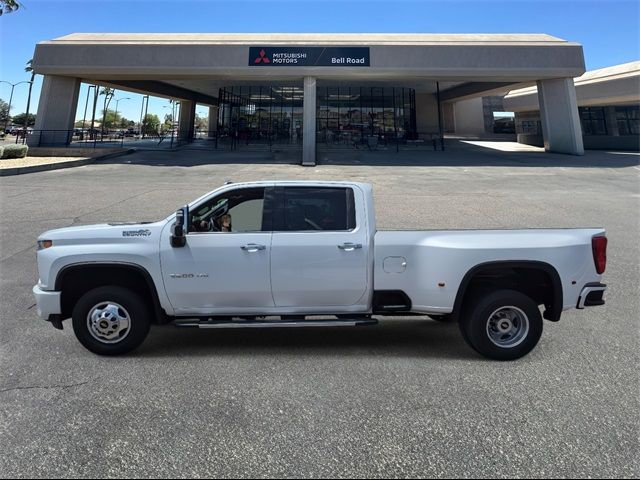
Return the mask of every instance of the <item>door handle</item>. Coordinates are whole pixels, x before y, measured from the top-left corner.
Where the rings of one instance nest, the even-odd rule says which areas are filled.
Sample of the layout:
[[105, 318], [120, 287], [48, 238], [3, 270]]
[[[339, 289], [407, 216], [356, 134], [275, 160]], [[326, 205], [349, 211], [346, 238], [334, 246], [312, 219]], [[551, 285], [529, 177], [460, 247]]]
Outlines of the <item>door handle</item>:
[[266, 250], [266, 246], [257, 244], [249, 243], [251, 244], [244, 245], [240, 247], [243, 250], [249, 252], [255, 252], [261, 250]]
[[356, 244], [349, 242], [347, 242], [341, 245], [338, 245], [338, 248], [345, 251], [352, 251], [358, 249], [362, 249], [362, 244]]

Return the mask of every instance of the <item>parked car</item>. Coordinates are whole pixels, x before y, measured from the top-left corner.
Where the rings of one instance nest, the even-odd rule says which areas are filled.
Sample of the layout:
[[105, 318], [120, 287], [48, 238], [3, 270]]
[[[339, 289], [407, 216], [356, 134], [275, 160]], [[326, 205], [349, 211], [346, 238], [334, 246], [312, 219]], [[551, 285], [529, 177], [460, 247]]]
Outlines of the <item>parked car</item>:
[[38, 237], [38, 284], [33, 288], [39, 316], [61, 329], [63, 320], [71, 317], [75, 335], [86, 348], [101, 355], [123, 354], [142, 344], [152, 323], [174, 322], [177, 326], [196, 328], [233, 328], [373, 325], [383, 316], [428, 315], [440, 320], [458, 319], [463, 338], [478, 352], [492, 359], [509, 360], [524, 356], [535, 347], [543, 331], [543, 318], [557, 323], [563, 310], [601, 305], [606, 287], [601, 281], [606, 264], [607, 240], [603, 228], [569, 229], [416, 231], [387, 231], [377, 230], [371, 185], [348, 182], [257, 182], [226, 185], [196, 200], [164, 219], [151, 223], [80, 226], [49, 231]]
[[15, 129], [12, 134], [17, 136], [19, 138], [25, 137], [27, 135], [32, 135], [34, 130], [30, 127], [25, 130], [24, 128], [19, 129]]

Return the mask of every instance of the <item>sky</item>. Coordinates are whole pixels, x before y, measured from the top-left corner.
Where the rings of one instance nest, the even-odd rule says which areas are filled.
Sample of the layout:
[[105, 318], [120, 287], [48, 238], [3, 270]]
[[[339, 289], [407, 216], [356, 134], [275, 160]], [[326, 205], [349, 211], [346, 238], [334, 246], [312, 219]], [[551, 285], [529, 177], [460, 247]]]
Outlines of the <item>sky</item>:
[[[264, 32], [295, 33], [299, 32], [330, 33], [544, 33], [583, 45], [587, 71], [640, 59], [640, 1], [600, 0], [565, 1], [561, 0], [515, 0], [501, 1], [359, 0], [325, 1], [311, 0], [268, 1], [244, 0], [222, 1], [156, 0], [152, 1], [84, 0], [19, 0], [24, 6], [16, 12], [0, 16], [0, 80], [15, 83], [30, 79], [24, 71], [25, 63], [32, 58], [35, 45], [39, 42], [78, 32], [121, 32], [140, 33], [149, 32], [202, 33], [215, 32], [260, 33]], [[136, 120], [140, 117], [141, 95], [118, 91], [115, 98], [131, 98], [119, 102], [118, 111], [128, 118]], [[28, 84], [21, 84], [14, 87], [11, 115], [26, 111]], [[148, 111], [162, 118], [170, 109], [166, 99], [151, 99]], [[36, 112], [43, 77], [38, 75], [34, 84], [31, 112]], [[0, 98], [8, 103], [12, 86], [0, 82]], [[77, 118], [82, 118], [87, 86], [81, 88]], [[206, 107], [199, 106], [197, 112], [206, 117]]]

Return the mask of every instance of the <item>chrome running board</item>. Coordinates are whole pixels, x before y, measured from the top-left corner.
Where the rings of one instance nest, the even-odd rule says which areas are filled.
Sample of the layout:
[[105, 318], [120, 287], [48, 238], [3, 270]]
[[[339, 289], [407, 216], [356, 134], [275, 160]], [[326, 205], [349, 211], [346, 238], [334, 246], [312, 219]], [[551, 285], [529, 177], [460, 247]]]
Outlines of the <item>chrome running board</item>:
[[249, 321], [237, 320], [239, 321], [211, 320], [176, 322], [175, 326], [181, 328], [225, 329], [252, 328], [290, 328], [313, 327], [346, 327], [377, 325], [378, 319], [351, 319], [329, 320], [294, 320], [288, 319], [284, 321], [279, 320], [263, 321]]

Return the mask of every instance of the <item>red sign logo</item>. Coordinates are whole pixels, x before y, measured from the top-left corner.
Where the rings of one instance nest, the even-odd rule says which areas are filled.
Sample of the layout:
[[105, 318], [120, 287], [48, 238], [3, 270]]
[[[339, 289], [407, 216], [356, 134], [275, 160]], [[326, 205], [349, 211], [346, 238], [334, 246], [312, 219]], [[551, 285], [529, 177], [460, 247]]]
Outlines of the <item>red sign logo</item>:
[[269, 58], [266, 55], [266, 53], [264, 49], [262, 49], [259, 54], [259, 57], [255, 59], [254, 63], [257, 64], [261, 63], [262, 62], [266, 64], [269, 64], [270, 62]]

